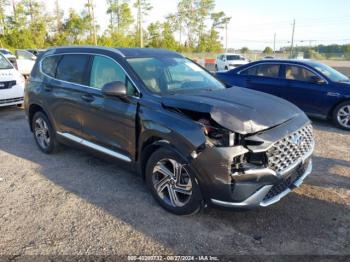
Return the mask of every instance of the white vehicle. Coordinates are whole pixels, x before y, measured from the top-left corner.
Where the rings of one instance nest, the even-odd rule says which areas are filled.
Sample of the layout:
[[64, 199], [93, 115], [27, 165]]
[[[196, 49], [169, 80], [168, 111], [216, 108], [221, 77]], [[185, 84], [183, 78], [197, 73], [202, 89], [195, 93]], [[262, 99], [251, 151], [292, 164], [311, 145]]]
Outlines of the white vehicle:
[[24, 91], [25, 81], [24, 77], [17, 71], [7, 58], [0, 54], [0, 106], [21, 105], [23, 102]]
[[230, 70], [242, 65], [249, 63], [250, 61], [244, 57], [243, 56], [231, 53], [225, 53], [223, 54], [219, 54], [216, 59], [215, 66], [216, 71], [224, 71]]
[[29, 76], [31, 72], [36, 60], [36, 56], [32, 53], [26, 50], [16, 50], [17, 64], [18, 71], [23, 75], [25, 76]]
[[4, 48], [0, 48], [0, 53], [6, 58], [17, 68], [16, 56], [12, 54], [9, 50]]

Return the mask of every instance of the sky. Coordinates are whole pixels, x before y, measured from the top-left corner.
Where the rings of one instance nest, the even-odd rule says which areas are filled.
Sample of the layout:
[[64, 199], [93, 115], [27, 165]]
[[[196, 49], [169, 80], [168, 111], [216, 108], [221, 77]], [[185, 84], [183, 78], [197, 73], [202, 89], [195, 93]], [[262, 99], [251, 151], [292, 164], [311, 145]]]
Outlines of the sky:
[[[292, 33], [292, 23], [295, 18], [295, 45], [304, 45], [331, 44], [336, 43], [341, 44], [350, 43], [350, 0], [295, 0], [291, 1], [283, 0], [216, 0], [216, 6], [214, 11], [224, 11], [227, 15], [232, 17], [230, 24], [228, 26], [228, 47], [237, 49], [246, 46], [251, 49], [262, 49], [267, 46], [273, 47], [274, 34], [276, 34], [276, 47], [277, 51], [281, 46], [286, 46], [290, 45]], [[159, 20], [163, 21], [166, 15], [176, 10], [178, 0], [150, 0], [153, 8], [145, 20], [146, 27], [148, 23]], [[95, 0], [96, 19], [102, 31], [107, 27], [108, 21], [106, 0]], [[61, 5], [67, 15], [69, 8], [78, 10], [82, 10], [87, 0], [60, 0]], [[45, 2], [49, 11], [52, 11], [54, 7], [54, 0], [46, 0]], [[225, 32], [221, 29], [221, 40], [225, 44]]]

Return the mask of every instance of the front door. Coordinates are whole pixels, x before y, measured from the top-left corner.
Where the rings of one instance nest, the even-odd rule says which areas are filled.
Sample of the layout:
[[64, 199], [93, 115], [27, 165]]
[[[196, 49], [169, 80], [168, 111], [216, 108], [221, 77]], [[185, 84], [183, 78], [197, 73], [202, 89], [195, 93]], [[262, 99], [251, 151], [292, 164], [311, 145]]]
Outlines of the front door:
[[[318, 75], [306, 68], [298, 65], [285, 65], [284, 75], [287, 81], [287, 86], [284, 91], [285, 98], [296, 105], [300, 108], [307, 113], [311, 114], [320, 115], [325, 115], [328, 111], [329, 107], [329, 103], [330, 97], [326, 95], [331, 91], [328, 84], [326, 80], [318, 83], [313, 80], [318, 79], [322, 79], [322, 77]], [[336, 101], [337, 97], [334, 97], [334, 104]]]
[[[90, 75], [89, 88], [86, 88], [85, 94], [83, 98], [84, 104], [82, 117], [83, 133], [83, 138], [91, 143], [90, 147], [97, 147], [98, 150], [122, 159], [128, 162], [134, 158], [136, 146], [136, 120], [138, 103], [138, 99], [135, 88], [121, 66], [113, 59], [105, 56], [95, 55], [93, 58]], [[128, 99], [123, 99], [116, 97], [108, 97], [103, 95], [101, 90], [104, 85], [114, 81], [123, 81], [128, 88]]]

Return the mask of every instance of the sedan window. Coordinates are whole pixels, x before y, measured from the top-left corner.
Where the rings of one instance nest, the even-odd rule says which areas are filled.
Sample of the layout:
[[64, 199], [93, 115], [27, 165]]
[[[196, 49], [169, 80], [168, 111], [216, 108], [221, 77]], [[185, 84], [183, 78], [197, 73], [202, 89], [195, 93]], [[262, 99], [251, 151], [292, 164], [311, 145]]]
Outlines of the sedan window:
[[294, 80], [307, 82], [311, 82], [312, 80], [316, 75], [310, 71], [302, 67], [297, 66], [287, 65], [285, 71], [285, 78], [289, 80]]
[[263, 65], [258, 65], [247, 69], [247, 70], [242, 71], [241, 75], [255, 76], [268, 77], [277, 78], [279, 77], [279, 73], [280, 67], [278, 64], [261, 64]]

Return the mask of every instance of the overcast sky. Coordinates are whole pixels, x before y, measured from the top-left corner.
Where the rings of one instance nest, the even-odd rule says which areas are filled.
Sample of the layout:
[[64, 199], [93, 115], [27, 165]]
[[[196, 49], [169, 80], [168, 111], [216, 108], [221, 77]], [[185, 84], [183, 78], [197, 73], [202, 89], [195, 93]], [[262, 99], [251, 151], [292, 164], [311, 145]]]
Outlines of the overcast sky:
[[[350, 43], [350, 0], [295, 0], [291, 1], [283, 0], [216, 0], [216, 11], [223, 11], [232, 18], [228, 28], [228, 46], [234, 48], [239, 48], [243, 46], [247, 46], [252, 49], [261, 49], [268, 45], [272, 47], [274, 33], [276, 33], [276, 48], [288, 45], [291, 38], [292, 30], [292, 21], [296, 18], [296, 24], [295, 37], [297, 45], [307, 45], [339, 43], [339, 44]], [[166, 15], [176, 10], [177, 0], [150, 0], [154, 8], [145, 19], [146, 24], [158, 20], [163, 20]], [[96, 19], [102, 30], [106, 28], [108, 23], [108, 17], [106, 14], [107, 5], [105, 0], [95, 0]], [[78, 10], [82, 10], [87, 0], [60, 0], [62, 8], [67, 12], [71, 8]], [[49, 10], [53, 11], [54, 0], [45, 0]], [[222, 32], [223, 43], [224, 41], [224, 32]]]

